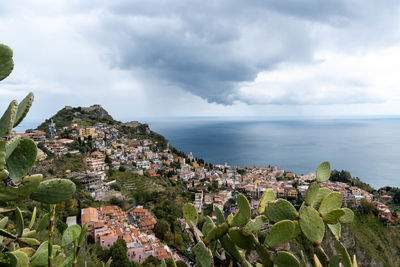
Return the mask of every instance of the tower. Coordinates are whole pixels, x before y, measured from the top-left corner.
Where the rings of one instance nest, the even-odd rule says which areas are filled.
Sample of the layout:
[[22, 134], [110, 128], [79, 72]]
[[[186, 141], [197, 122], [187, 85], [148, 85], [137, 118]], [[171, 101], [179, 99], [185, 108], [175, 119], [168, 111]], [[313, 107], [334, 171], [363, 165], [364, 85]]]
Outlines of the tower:
[[53, 121], [52, 119], [49, 125], [49, 127], [50, 139], [54, 139], [55, 137], [56, 130], [55, 123]]

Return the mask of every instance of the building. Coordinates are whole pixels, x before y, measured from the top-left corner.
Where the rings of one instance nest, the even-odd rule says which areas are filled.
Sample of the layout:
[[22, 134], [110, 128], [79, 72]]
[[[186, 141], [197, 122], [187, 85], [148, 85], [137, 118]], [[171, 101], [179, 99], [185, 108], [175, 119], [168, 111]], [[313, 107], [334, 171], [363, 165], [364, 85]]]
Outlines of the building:
[[79, 135], [87, 138], [87, 137], [91, 136], [94, 137], [92, 138], [97, 137], [97, 135], [95, 131], [95, 128], [93, 127], [81, 127], [83, 128], [79, 128]]

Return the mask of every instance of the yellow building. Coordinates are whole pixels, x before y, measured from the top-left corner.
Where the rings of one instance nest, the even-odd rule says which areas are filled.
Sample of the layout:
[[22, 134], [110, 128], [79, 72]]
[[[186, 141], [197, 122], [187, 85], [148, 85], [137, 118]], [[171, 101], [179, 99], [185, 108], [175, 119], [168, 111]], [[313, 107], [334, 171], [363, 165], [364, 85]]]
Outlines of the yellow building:
[[97, 136], [95, 130], [95, 128], [93, 127], [83, 127], [79, 129], [79, 135], [86, 137], [90, 136], [95, 137]]

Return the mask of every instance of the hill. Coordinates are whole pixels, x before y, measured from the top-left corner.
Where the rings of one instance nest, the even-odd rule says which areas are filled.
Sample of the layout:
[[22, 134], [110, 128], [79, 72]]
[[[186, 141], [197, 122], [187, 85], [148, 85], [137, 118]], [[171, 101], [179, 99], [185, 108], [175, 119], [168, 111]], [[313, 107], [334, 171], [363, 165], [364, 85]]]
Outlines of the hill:
[[39, 129], [48, 132], [49, 126], [52, 119], [56, 125], [56, 129], [60, 129], [66, 126], [69, 126], [74, 123], [84, 126], [92, 126], [97, 123], [102, 122], [100, 123], [115, 124], [119, 124], [119, 122], [113, 119], [105, 109], [100, 105], [93, 105], [89, 107], [75, 107], [67, 106], [60, 110], [55, 115], [48, 119], [37, 127]]

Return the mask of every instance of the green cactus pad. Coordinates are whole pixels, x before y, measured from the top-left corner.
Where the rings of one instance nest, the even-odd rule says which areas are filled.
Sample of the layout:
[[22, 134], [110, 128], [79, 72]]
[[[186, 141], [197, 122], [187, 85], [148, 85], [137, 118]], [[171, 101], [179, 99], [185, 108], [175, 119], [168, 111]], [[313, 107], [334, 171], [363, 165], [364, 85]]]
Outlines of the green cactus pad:
[[342, 202], [343, 198], [342, 194], [338, 192], [332, 192], [326, 196], [322, 201], [318, 211], [320, 212], [322, 216], [324, 216], [333, 210], [338, 209], [342, 206]]
[[7, 136], [10, 132], [13, 126], [13, 125], [17, 110], [17, 103], [14, 99], [9, 105], [7, 109], [4, 113], [0, 120], [0, 137], [2, 137]]
[[232, 220], [231, 225], [234, 226], [241, 226], [246, 224], [249, 220], [251, 216], [251, 210], [250, 205], [246, 197], [242, 194], [241, 193], [238, 197], [238, 202], [239, 212], [235, 214]]
[[0, 181], [2, 181], [8, 177], [8, 172], [5, 172], [4, 167], [5, 167], [6, 159], [6, 140], [2, 139], [1, 141], [0, 139], [0, 168], [1, 174]]
[[11, 48], [3, 44], [0, 44], [0, 81], [6, 78], [12, 72], [14, 65], [13, 58], [12, 60], [13, 54], [13, 52]]
[[23, 247], [25, 248], [21, 248], [15, 251], [19, 251], [24, 253], [29, 257], [31, 257], [35, 252], [36, 251], [32, 248], [28, 247]]
[[196, 257], [196, 260], [197, 266], [205, 267], [209, 267], [213, 266], [213, 257], [211, 251], [207, 248], [206, 247], [203, 242], [199, 242], [192, 249]]
[[319, 244], [322, 242], [325, 232], [325, 226], [323, 221], [318, 212], [314, 208], [306, 206], [304, 206], [300, 211], [300, 215], [299, 224], [302, 231], [307, 238], [309, 240], [313, 243], [315, 244]]
[[26, 237], [21, 237], [17, 239], [17, 242], [22, 246], [27, 247], [25, 246], [34, 247], [39, 247], [40, 245], [40, 241], [34, 238]]
[[34, 141], [30, 139], [23, 139], [14, 150], [7, 160], [7, 169], [9, 172], [10, 176], [14, 182], [14, 183], [18, 183], [23, 177], [29, 173], [35, 163], [37, 155], [37, 147]]
[[320, 261], [316, 254], [315, 253], [313, 257], [314, 263], [314, 267], [323, 267], [323, 266]]
[[61, 246], [64, 246], [63, 247], [68, 245], [74, 241], [79, 237], [81, 231], [81, 227], [79, 225], [75, 224], [68, 227], [64, 232], [62, 236], [62, 239]]
[[339, 254], [335, 254], [337, 255], [334, 255], [330, 258], [329, 263], [329, 267], [340, 267], [341, 257], [341, 255]]
[[18, 236], [22, 236], [23, 231], [24, 227], [24, 221], [21, 210], [17, 207], [15, 213], [14, 213], [16, 225], [16, 233]]
[[76, 187], [74, 183], [70, 180], [64, 179], [54, 178], [56, 179], [51, 179], [41, 182], [39, 186], [36, 191], [31, 194], [30, 198], [37, 201], [44, 203], [51, 204], [55, 204], [67, 200], [72, 196], [75, 191]]
[[319, 183], [315, 182], [311, 184], [306, 192], [305, 201], [305, 205], [312, 205], [312, 204], [316, 199], [320, 187]]
[[354, 218], [354, 214], [352, 210], [347, 208], [342, 208], [343, 212], [344, 210], [344, 215], [338, 219], [342, 223], [349, 223], [353, 222]]
[[183, 215], [187, 223], [189, 223], [189, 221], [191, 221], [195, 224], [193, 225], [197, 225], [198, 221], [198, 214], [196, 209], [194, 205], [190, 203], [188, 203], [184, 205], [183, 210]]
[[201, 230], [202, 230], [202, 234], [205, 236], [207, 236], [207, 235], [210, 231], [216, 227], [215, 223], [212, 220], [209, 216], [206, 216], [205, 219], [205, 223], [204, 221], [203, 226]]
[[235, 244], [229, 236], [230, 235], [224, 235], [224, 236], [220, 238], [221, 245], [230, 256], [240, 263], [243, 262], [243, 257]]
[[249, 221], [243, 228], [243, 231], [248, 234], [251, 233], [257, 233], [261, 228], [264, 224], [267, 219], [267, 217], [263, 215], [259, 215], [261, 216], [258, 216], [254, 219]]
[[279, 199], [268, 203], [265, 213], [269, 220], [273, 222], [277, 222], [283, 220], [293, 220], [297, 219], [298, 215], [298, 212], [290, 202], [284, 199]]
[[14, 123], [13, 127], [14, 127], [18, 126], [20, 122], [24, 119], [30, 108], [34, 98], [34, 96], [32, 92], [30, 92], [20, 103], [18, 106], [18, 107]]
[[37, 229], [38, 232], [43, 230], [47, 228], [49, 226], [50, 220], [49, 213], [47, 213], [43, 216], [42, 216], [38, 224]]
[[334, 246], [336, 250], [337, 253], [341, 255], [342, 261], [343, 266], [346, 267], [352, 267], [352, 264], [350, 256], [347, 251], [346, 249], [340, 241], [336, 240], [334, 242]]
[[0, 229], [4, 229], [8, 222], [8, 217], [5, 217], [1, 219], [0, 222]]
[[341, 235], [341, 224], [339, 223], [335, 223], [337, 224], [327, 224], [328, 227], [332, 233], [335, 237], [337, 239], [339, 239]]
[[[10, 256], [14, 259], [11, 259], [11, 266], [22, 267], [29, 267], [30, 265], [29, 258], [24, 252], [20, 251], [14, 251], [6, 254]], [[12, 264], [15, 263], [15, 265]]]
[[[31, 258], [31, 265], [34, 266], [40, 266], [47, 265], [48, 257], [48, 241], [44, 241], [36, 251], [34, 255]], [[53, 255], [55, 254], [55, 250], [53, 250]]]
[[27, 176], [23, 178], [22, 183], [17, 187], [6, 186], [4, 183], [0, 183], [0, 201], [6, 202], [7, 201], [13, 201], [25, 199], [29, 198], [32, 192], [36, 190], [39, 186], [39, 185], [43, 178], [41, 174], [36, 175], [28, 176]]
[[34, 223], [35, 223], [37, 210], [35, 206], [34, 209], [32, 213], [31, 219], [29, 224], [28, 227], [29, 230], [33, 227]]
[[270, 201], [274, 201], [276, 198], [275, 191], [274, 193], [273, 189], [269, 188], [263, 194], [259, 202], [258, 211], [259, 214], [264, 213], [266, 208], [266, 206]]
[[234, 215], [233, 214], [229, 214], [226, 220], [230, 226], [232, 223], [232, 222]]
[[248, 250], [249, 250], [253, 248], [255, 243], [255, 239], [253, 235], [251, 234], [245, 234], [241, 231], [243, 230], [235, 229], [229, 229], [229, 235], [234, 244], [243, 249]]
[[7, 231], [3, 229], [0, 229], [0, 234], [1, 236], [13, 239], [15, 239], [18, 237], [16, 236], [15, 235], [10, 233]]
[[216, 241], [228, 232], [229, 227], [227, 223], [224, 223], [211, 230], [204, 239], [204, 242], [207, 244], [211, 242], [212, 241]]
[[215, 216], [216, 214], [217, 223], [220, 224], [225, 222], [225, 217], [223, 213], [219, 208], [220, 207], [216, 206], [214, 208]]
[[6, 153], [5, 155], [6, 161], [12, 153], [19, 144], [21, 140], [21, 138], [20, 136], [16, 136], [14, 137], [8, 141], [7, 140], [6, 146], [6, 150], [5, 148]]
[[294, 224], [295, 228], [293, 234], [292, 239], [294, 239], [301, 233], [301, 229], [299, 224], [297, 220], [295, 220], [291, 222], [295, 223]]
[[324, 182], [328, 180], [329, 180], [331, 174], [330, 163], [326, 161], [327, 162], [323, 162], [317, 167], [316, 176], [316, 180], [319, 182]]
[[346, 213], [341, 209], [336, 209], [332, 210], [328, 213], [323, 216], [323, 218], [324, 222], [330, 224], [334, 224], [338, 223], [339, 219]]
[[312, 203], [312, 207], [313, 207], [318, 210], [320, 205], [322, 201], [328, 194], [332, 192], [330, 189], [323, 187], [321, 188], [319, 188], [317, 195]]
[[300, 263], [296, 257], [292, 254], [288, 252], [284, 251], [278, 251], [278, 253], [272, 257], [272, 260], [277, 267], [300, 267]]
[[273, 247], [288, 241], [291, 239], [294, 234], [295, 228], [295, 226], [293, 222], [289, 220], [283, 220], [278, 222], [271, 227], [270, 232], [265, 238], [265, 242], [269, 247]]
[[22, 234], [22, 237], [35, 237], [36, 235], [36, 230], [32, 230], [31, 232], [28, 228], [25, 228]]

